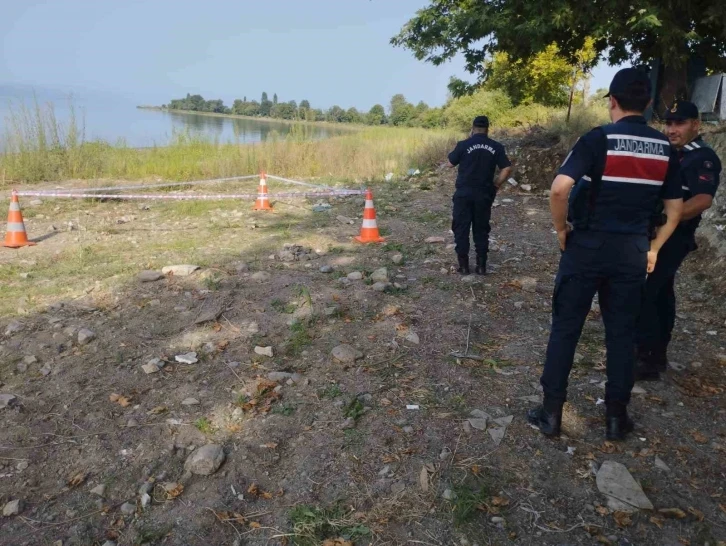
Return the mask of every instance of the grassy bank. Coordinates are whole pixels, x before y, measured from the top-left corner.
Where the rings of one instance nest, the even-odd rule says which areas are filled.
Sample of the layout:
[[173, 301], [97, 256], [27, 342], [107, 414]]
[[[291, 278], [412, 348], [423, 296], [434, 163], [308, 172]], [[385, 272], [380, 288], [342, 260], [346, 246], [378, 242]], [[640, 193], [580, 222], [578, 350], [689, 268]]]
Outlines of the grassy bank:
[[424, 169], [441, 160], [452, 147], [457, 135], [450, 132], [388, 127], [368, 128], [323, 140], [314, 141], [306, 140], [303, 127], [284, 138], [250, 145], [224, 144], [189, 134], [176, 134], [170, 146], [136, 149], [100, 141], [86, 141], [83, 137], [83, 124], [72, 115], [68, 124], [58, 123], [52, 105], [32, 107], [19, 107], [6, 122], [5, 151], [0, 157], [0, 169], [8, 183], [101, 178], [134, 179], [160, 178], [174, 180], [186, 180], [250, 174], [263, 170], [283, 176], [332, 178], [344, 181], [380, 179], [388, 172], [404, 173], [410, 168]]

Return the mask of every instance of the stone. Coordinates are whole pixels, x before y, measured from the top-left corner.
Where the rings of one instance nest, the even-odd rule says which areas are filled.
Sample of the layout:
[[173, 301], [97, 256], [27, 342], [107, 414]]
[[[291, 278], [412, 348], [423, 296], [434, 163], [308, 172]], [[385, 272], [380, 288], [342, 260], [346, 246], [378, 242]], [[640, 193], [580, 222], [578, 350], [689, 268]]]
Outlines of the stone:
[[504, 523], [505, 521], [505, 519], [501, 517], [497, 516], [495, 516], [491, 518], [490, 521], [495, 524]]
[[247, 263], [243, 262], [236, 262], [234, 266], [237, 273], [241, 273], [246, 272], [249, 270], [249, 266]]
[[78, 343], [81, 345], [85, 345], [91, 342], [96, 336], [95, 332], [85, 328], [83, 328], [78, 332], [77, 337]]
[[20, 514], [23, 508], [23, 503], [21, 499], [17, 499], [6, 503], [3, 508], [3, 517], [9, 517], [14, 516]]
[[396, 265], [400, 265], [403, 263], [404, 259], [403, 255], [400, 253], [396, 253], [391, 256], [391, 261]]
[[677, 362], [671, 361], [670, 360], [668, 364], [671, 369], [672, 369], [677, 372], [681, 372], [685, 370], [686, 366]]
[[175, 361], [184, 364], [194, 364], [198, 362], [197, 355], [196, 351], [183, 354], [175, 356]]
[[391, 286], [392, 285], [388, 282], [377, 282], [372, 285], [372, 289], [375, 291], [380, 292], [384, 292], [388, 290]]
[[414, 432], [414, 428], [412, 426], [408, 425], [406, 426], [404, 426], [402, 430], [403, 430], [404, 433], [410, 434]]
[[436, 236], [432, 236], [427, 238], [423, 241], [426, 243], [433, 244], [441, 244], [445, 243], [445, 238], [443, 237]]
[[352, 281], [346, 277], [341, 277], [343, 278], [339, 278], [337, 281], [341, 286], [346, 287], [351, 285], [352, 283]]
[[292, 377], [292, 373], [282, 372], [272, 372], [268, 373], [267, 378], [271, 381], [273, 381], [278, 382], [283, 381]]
[[332, 351], [332, 355], [334, 359], [342, 363], [353, 363], [357, 360], [363, 358], [363, 353], [351, 346], [346, 344], [342, 344], [335, 347]]
[[254, 351], [257, 355], [265, 356], [269, 357], [273, 357], [273, 348], [270, 346], [263, 347], [259, 346], [255, 346]]
[[379, 471], [378, 476], [383, 477], [384, 477], [388, 476], [391, 471], [391, 467], [390, 465], [386, 465]]
[[21, 461], [17, 464], [16, 469], [21, 472], [25, 470], [29, 467], [29, 462], [24, 460], [25, 461]]
[[23, 330], [24, 326], [23, 324], [17, 321], [14, 320], [10, 322], [6, 328], [5, 333], [6, 337], [11, 335], [19, 332]]
[[487, 431], [497, 447], [499, 445], [500, 445], [505, 435], [506, 427], [502, 427], [498, 428], [491, 428]]
[[176, 265], [167, 266], [162, 268], [162, 273], [165, 275], [170, 275], [184, 277], [190, 275], [200, 268], [200, 267], [196, 265], [186, 264]]
[[509, 415], [509, 416], [493, 419], [493, 422], [498, 425], [502, 427], [506, 427], [510, 425], [512, 422], [514, 417], [513, 415]]
[[406, 334], [404, 338], [405, 340], [414, 344], [418, 345], [420, 342], [419, 335], [414, 332], [409, 330], [407, 334]]
[[37, 363], [38, 359], [33, 355], [28, 355], [23, 358], [23, 363], [27, 365], [31, 365]]
[[387, 268], [383, 267], [385, 268], [380, 268], [376, 270], [372, 273], [370, 277], [372, 281], [377, 282], [388, 282], [388, 273]]
[[126, 427], [129, 428], [133, 428], [138, 426], [139, 424], [137, 420], [133, 418], [130, 418], [127, 422]]
[[51, 370], [50, 364], [46, 363], [39, 371], [39, 372], [42, 376], [46, 377], [52, 373], [52, 368]]
[[361, 272], [357, 271], [353, 271], [347, 275], [347, 279], [352, 280], [350, 281], [360, 280], [363, 278], [363, 274]]
[[608, 505], [611, 509], [631, 512], [637, 509], [654, 510], [653, 504], [647, 497], [640, 486], [635, 480], [624, 465], [608, 459], [602, 464], [597, 474], [596, 481], [598, 490], [608, 498]]
[[187, 406], [198, 405], [200, 404], [199, 400], [198, 400], [194, 398], [190, 397], [185, 399], [180, 403], [183, 405]]
[[252, 280], [260, 282], [265, 282], [270, 280], [271, 278], [271, 274], [267, 272], [263, 271], [259, 271], [259, 272], [254, 273], [251, 277]]
[[152, 363], [149, 363], [142, 365], [142, 370], [147, 374], [153, 374], [159, 372], [161, 368], [160, 368], [158, 364]]
[[295, 253], [289, 250], [282, 250], [278, 255], [278, 256], [280, 260], [281, 261], [289, 263], [295, 261]]
[[355, 222], [356, 221], [352, 219], [341, 215], [339, 215], [335, 217], [338, 221], [344, 224], [354, 224]]
[[656, 456], [655, 459], [654, 463], [656, 468], [665, 472], [670, 472], [671, 470], [670, 468], [660, 457]]
[[225, 460], [225, 454], [221, 446], [214, 444], [208, 444], [192, 452], [192, 453], [187, 459], [184, 466], [185, 470], [197, 475], [210, 475], [216, 472]]
[[691, 365], [692, 368], [695, 369], [699, 369], [702, 367], [702, 363], [700, 362], [692, 362]]
[[147, 507], [151, 502], [151, 498], [149, 494], [147, 493], [143, 493], [140, 498], [142, 507]]
[[522, 277], [517, 280], [521, 286], [523, 291], [530, 292], [535, 292], [537, 285], [537, 280], [533, 278], [529, 277]]
[[454, 500], [457, 498], [456, 494], [450, 489], [445, 489], [442, 494], [442, 498], [449, 501]]
[[639, 385], [635, 384], [637, 385], [634, 385], [631, 391], [632, 394], [647, 394], [647, 392], [644, 388]]
[[483, 431], [487, 429], [487, 419], [477, 418], [472, 418], [468, 420], [468, 422], [471, 426], [472, 427], [477, 430]]
[[10, 394], [0, 394], [0, 409], [12, 407], [17, 404], [17, 396]]
[[320, 267], [319, 271], [322, 273], [332, 273], [333, 271], [334, 270], [332, 266], [328, 265], [324, 265]]
[[478, 409], [475, 409], [470, 412], [471, 417], [482, 419], [488, 420], [494, 418], [487, 413], [483, 411]]
[[121, 505], [120, 509], [122, 513], [123, 514], [129, 516], [129, 515], [133, 515], [136, 511], [136, 505], [133, 503], [126, 502]]
[[519, 187], [523, 190], [528, 192], [532, 190], [532, 186], [529, 184], [523, 184]]
[[157, 271], [149, 270], [144, 270], [139, 273], [137, 277], [139, 281], [144, 283], [149, 282], [153, 282], [158, 280], [164, 278], [164, 274]]
[[117, 543], [113, 541], [109, 540], [105, 541], [102, 546], [117, 546]]
[[43, 201], [39, 199], [34, 199], [30, 201], [29, 200], [29, 205], [34, 206], [39, 206], [43, 204]]
[[524, 302], [519, 301], [514, 303], [514, 307], [519, 310], [521, 310], [523, 307], [524, 306]]
[[28, 366], [26, 363], [21, 361], [16, 364], [16, 369], [18, 373], [23, 373], [27, 372]]
[[106, 485], [104, 484], [100, 484], [90, 490], [91, 493], [98, 496], [103, 498], [105, 496], [106, 490]]

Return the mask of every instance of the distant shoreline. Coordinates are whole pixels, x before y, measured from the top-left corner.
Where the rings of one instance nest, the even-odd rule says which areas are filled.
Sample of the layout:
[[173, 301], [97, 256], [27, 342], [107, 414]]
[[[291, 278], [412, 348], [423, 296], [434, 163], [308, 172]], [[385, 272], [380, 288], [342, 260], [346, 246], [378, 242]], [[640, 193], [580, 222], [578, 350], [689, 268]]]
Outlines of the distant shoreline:
[[368, 126], [363, 124], [345, 123], [334, 123], [326, 121], [288, 120], [266, 117], [248, 116], [233, 114], [227, 114], [174, 109], [171, 109], [158, 106], [151, 106], [137, 105], [136, 109], [151, 110], [165, 112], [206, 116], [239, 119], [244, 119], [272, 123], [279, 123], [291, 125], [294, 124], [302, 124], [313, 125], [351, 130], [359, 130]]

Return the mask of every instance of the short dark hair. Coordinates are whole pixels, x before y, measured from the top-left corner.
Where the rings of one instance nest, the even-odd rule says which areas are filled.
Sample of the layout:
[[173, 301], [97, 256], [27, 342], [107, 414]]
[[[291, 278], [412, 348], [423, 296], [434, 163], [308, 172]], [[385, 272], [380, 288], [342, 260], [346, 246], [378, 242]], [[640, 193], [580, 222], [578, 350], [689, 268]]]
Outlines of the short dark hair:
[[615, 98], [621, 109], [627, 112], [644, 112], [648, 106], [651, 99], [650, 93], [646, 85], [631, 85], [627, 91], [626, 91], [611, 95]]

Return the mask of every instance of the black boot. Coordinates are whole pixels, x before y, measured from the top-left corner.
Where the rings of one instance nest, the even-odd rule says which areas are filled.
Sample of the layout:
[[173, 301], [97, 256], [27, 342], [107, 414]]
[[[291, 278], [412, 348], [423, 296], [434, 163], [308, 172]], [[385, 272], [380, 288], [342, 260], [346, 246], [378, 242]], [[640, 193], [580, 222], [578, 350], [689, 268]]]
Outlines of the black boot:
[[628, 417], [626, 404], [618, 403], [609, 403], [606, 409], [606, 439], [613, 441], [621, 441], [625, 439], [627, 434], [634, 430], [634, 422]]
[[636, 355], [635, 376], [635, 381], [658, 381], [660, 378], [660, 374], [657, 362], [654, 356], [653, 351], [644, 349], [639, 347]]
[[555, 437], [559, 436], [561, 431], [562, 411], [563, 403], [553, 402], [546, 399], [542, 405], [528, 411], [527, 416], [528, 422], [537, 427], [541, 433], [548, 437]]
[[653, 367], [657, 370], [662, 373], [666, 372], [668, 367], [667, 350], [667, 346], [659, 345], [651, 351], [651, 359]]
[[469, 259], [468, 255], [457, 255], [458, 259], [458, 267], [457, 271], [459, 274], [468, 275], [470, 274]]
[[475, 273], [478, 275], [486, 275], [486, 269], [487, 259], [486, 255], [482, 256], [477, 254]]

